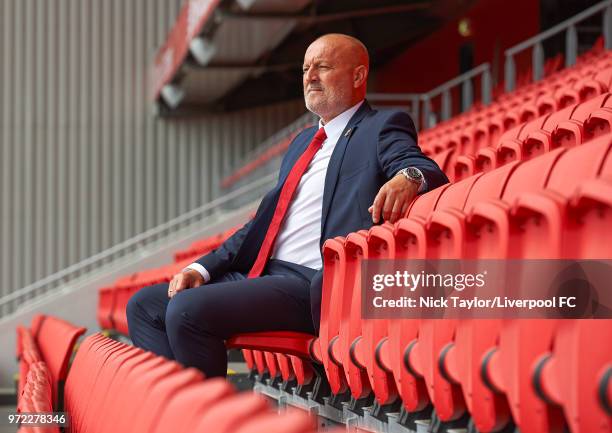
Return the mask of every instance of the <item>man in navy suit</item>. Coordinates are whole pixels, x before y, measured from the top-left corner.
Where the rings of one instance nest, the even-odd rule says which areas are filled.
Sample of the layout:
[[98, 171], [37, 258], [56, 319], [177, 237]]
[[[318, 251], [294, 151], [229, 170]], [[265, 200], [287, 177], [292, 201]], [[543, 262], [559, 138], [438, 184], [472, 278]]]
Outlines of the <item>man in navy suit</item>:
[[[365, 99], [369, 62], [367, 51], [361, 42], [347, 35], [329, 34], [314, 41], [306, 51], [303, 66], [303, 85], [306, 108], [320, 117], [319, 125], [302, 131], [292, 142], [282, 161], [277, 185], [263, 198], [255, 216], [217, 249], [201, 258], [174, 277], [170, 283], [146, 287], [135, 294], [129, 302], [127, 312], [130, 335], [135, 345], [201, 370], [208, 376], [225, 376], [227, 366], [227, 355], [224, 340], [238, 333], [282, 330], [314, 333], [318, 331], [321, 298], [322, 268], [321, 248], [325, 240], [370, 227], [384, 220], [394, 222], [404, 214], [409, 204], [417, 194], [436, 188], [449, 181], [435, 162], [423, 155], [418, 146], [416, 129], [408, 114], [394, 110], [378, 111], [371, 108]], [[294, 183], [296, 187], [289, 200], [279, 199], [288, 179], [299, 164], [307, 164]], [[279, 228], [272, 240], [270, 253], [261, 253], [274, 224]], [[318, 139], [318, 145], [306, 163], [299, 163]], [[286, 206], [279, 225], [275, 214], [280, 206]], [[256, 263], [263, 263], [262, 271], [253, 273]]]

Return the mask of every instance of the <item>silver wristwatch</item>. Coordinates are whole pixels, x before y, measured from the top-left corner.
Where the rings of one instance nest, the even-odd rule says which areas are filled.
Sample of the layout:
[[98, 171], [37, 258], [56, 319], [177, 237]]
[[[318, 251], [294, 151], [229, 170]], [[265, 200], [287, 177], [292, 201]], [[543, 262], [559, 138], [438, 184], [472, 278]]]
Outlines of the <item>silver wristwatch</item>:
[[396, 175], [402, 174], [407, 180], [416, 184], [420, 187], [424, 180], [424, 178], [420, 170], [414, 167], [410, 167], [399, 170]]

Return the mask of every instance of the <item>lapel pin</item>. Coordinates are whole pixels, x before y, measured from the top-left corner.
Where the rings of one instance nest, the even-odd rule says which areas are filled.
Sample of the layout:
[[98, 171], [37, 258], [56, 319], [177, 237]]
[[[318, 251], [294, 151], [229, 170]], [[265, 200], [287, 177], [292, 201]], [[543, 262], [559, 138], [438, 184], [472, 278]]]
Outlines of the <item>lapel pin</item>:
[[352, 128], [350, 128], [345, 132], [344, 137], [349, 137], [352, 131]]

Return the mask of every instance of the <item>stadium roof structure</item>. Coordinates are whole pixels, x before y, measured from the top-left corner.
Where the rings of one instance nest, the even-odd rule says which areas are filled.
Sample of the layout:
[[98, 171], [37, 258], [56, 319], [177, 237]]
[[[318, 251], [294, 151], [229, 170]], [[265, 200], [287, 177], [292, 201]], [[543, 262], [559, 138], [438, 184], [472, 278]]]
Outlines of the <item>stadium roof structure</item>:
[[475, 0], [382, 0], [374, 2], [367, 0], [187, 0], [164, 45], [158, 50], [152, 70], [151, 85], [152, 97], [162, 115], [182, 115], [209, 110], [229, 110], [290, 99], [302, 95], [299, 84], [303, 54], [310, 42], [318, 36], [332, 31], [355, 35], [369, 47], [373, 68], [399, 53], [411, 44], [468, 9]]

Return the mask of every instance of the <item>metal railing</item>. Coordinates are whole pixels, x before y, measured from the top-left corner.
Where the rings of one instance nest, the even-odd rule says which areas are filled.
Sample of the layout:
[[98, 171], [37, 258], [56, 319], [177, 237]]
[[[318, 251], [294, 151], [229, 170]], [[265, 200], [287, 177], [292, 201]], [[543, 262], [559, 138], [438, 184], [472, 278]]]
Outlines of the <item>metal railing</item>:
[[514, 59], [515, 55], [532, 47], [532, 61], [533, 81], [537, 81], [543, 78], [544, 74], [545, 53], [543, 46], [544, 41], [564, 31], [565, 31], [565, 66], [568, 67], [576, 64], [578, 53], [578, 33], [575, 25], [599, 13], [602, 13], [602, 25], [604, 40], [604, 45], [606, 49], [612, 49], [612, 0], [605, 0], [537, 35], [506, 50], [505, 53], [505, 87], [506, 91], [514, 91], [516, 84], [516, 67]]
[[395, 108], [404, 110], [410, 113], [416, 124], [417, 123], [420, 113], [421, 94], [415, 93], [368, 93], [366, 96], [369, 102], [376, 106], [383, 106], [387, 108]]
[[436, 97], [441, 96], [441, 121], [449, 120], [452, 116], [452, 103], [451, 92], [453, 88], [461, 86], [461, 112], [467, 111], [474, 104], [474, 80], [480, 76], [481, 88], [481, 103], [488, 106], [492, 101], [492, 88], [491, 69], [489, 63], [484, 63], [450, 80], [422, 95], [421, 97], [423, 104], [423, 129], [435, 126], [437, 122], [437, 118], [432, 115], [431, 101]]
[[224, 207], [227, 203], [240, 197], [249, 196], [254, 200], [274, 185], [277, 179], [276, 174], [272, 174], [256, 180], [242, 187], [208, 203], [120, 243], [110, 248], [22, 288], [16, 290], [0, 298], [0, 311], [4, 313], [0, 317], [3, 317], [14, 312], [22, 301], [29, 301], [54, 289], [59, 288], [76, 280], [94, 270], [98, 270], [113, 266], [121, 262], [125, 257], [193, 226], [204, 227], [207, 219], [213, 222], [218, 219], [218, 210]]
[[[389, 102], [395, 103], [391, 107], [404, 109], [411, 114], [418, 129], [425, 129], [435, 126], [438, 121], [438, 116], [432, 111], [432, 100], [441, 96], [441, 103], [440, 120], [449, 120], [453, 115], [452, 89], [461, 87], [460, 113], [467, 110], [474, 104], [474, 82], [480, 77], [481, 91], [481, 103], [488, 106], [492, 100], [492, 84], [490, 63], [484, 63], [444, 83], [425, 93], [399, 93], [391, 94], [377, 93], [367, 94], [368, 99], [376, 105], [380, 103], [388, 107]], [[397, 102], [404, 102], [398, 105]]]

